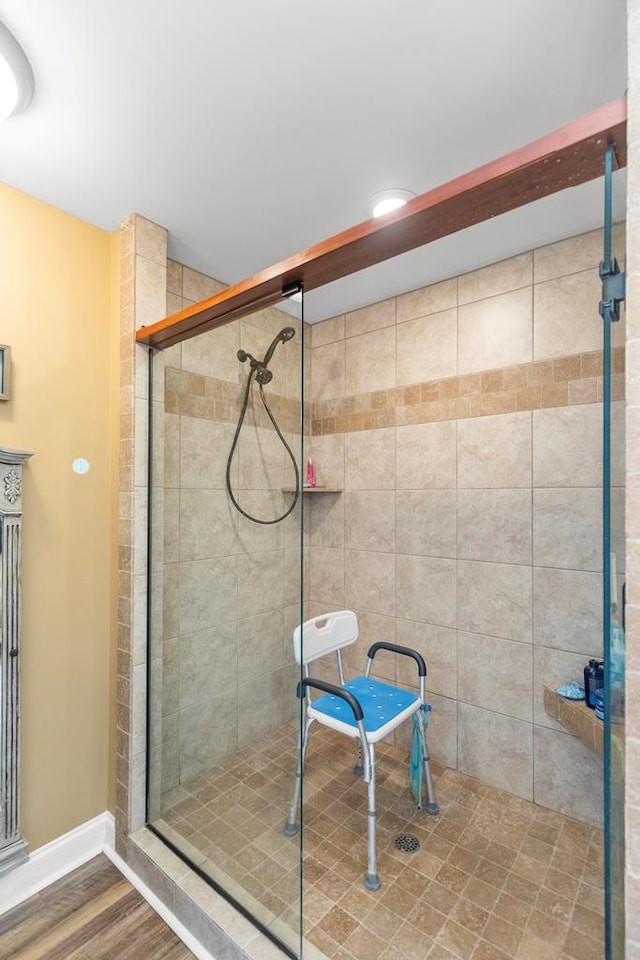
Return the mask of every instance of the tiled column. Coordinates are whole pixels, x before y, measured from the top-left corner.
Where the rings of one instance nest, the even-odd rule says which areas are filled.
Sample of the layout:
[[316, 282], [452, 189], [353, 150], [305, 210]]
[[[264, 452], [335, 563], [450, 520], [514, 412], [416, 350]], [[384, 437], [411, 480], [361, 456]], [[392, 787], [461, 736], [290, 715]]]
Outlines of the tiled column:
[[134, 342], [135, 331], [164, 317], [166, 313], [166, 230], [134, 213], [121, 225], [120, 299], [121, 321], [120, 378], [120, 438], [119, 576], [117, 675], [116, 850], [126, 858], [127, 835], [143, 825], [145, 812], [146, 606], [147, 530], [148, 350]]

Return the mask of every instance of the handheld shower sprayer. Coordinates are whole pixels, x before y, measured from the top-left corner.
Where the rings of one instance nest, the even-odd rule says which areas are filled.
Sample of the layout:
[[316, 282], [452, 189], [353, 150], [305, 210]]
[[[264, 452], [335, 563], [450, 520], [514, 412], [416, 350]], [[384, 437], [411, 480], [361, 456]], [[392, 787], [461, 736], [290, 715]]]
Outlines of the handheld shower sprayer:
[[[282, 521], [292, 512], [298, 500], [300, 483], [298, 466], [290, 447], [281, 431], [269, 406], [263, 387], [273, 379], [273, 372], [267, 368], [278, 344], [287, 342], [295, 336], [295, 328], [288, 326], [280, 330], [267, 349], [262, 360], [258, 360], [251, 354], [243, 349], [237, 350], [237, 358], [241, 363], [250, 362], [250, 369], [247, 381], [242, 408], [227, 462], [226, 479], [227, 490], [232, 503], [243, 516], [256, 523], [269, 525]], [[249, 402], [253, 374], [259, 386], [260, 395], [264, 408], [291, 461], [295, 476], [295, 484], [293, 500], [284, 513], [273, 519], [261, 519], [253, 516], [241, 507], [232, 491], [231, 482], [231, 465]]]
[[240, 362], [244, 363], [248, 359], [250, 362], [251, 371], [255, 371], [257, 382], [262, 385], [269, 383], [273, 378], [273, 373], [267, 368], [270, 362], [277, 346], [280, 342], [284, 343], [291, 339], [295, 336], [295, 330], [291, 327], [285, 327], [278, 333], [269, 346], [266, 351], [262, 362], [246, 351], [240, 348], [237, 352], [237, 357]]

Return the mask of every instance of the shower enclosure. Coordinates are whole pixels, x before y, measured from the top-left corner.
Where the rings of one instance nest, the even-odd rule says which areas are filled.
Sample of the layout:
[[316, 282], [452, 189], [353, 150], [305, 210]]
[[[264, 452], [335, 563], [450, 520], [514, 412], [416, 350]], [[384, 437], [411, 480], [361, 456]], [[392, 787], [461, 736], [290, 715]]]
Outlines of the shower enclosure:
[[302, 495], [304, 328], [300, 295], [200, 335], [153, 357], [150, 392], [153, 410], [151, 504], [151, 618], [147, 820], [152, 829], [187, 862], [296, 957], [301, 950], [301, 836], [284, 840], [283, 829], [290, 796], [301, 702], [295, 696], [299, 670], [293, 658], [292, 633], [303, 617], [303, 499]]
[[[606, 957], [618, 958], [623, 930], [624, 536], [623, 415], [624, 329], [599, 322], [594, 231], [405, 294], [315, 327], [308, 347], [301, 307], [288, 297], [250, 313], [249, 299], [298, 274], [313, 289], [345, 274], [443, 235], [446, 204], [438, 189], [420, 198], [401, 243], [366, 224], [333, 238], [261, 275], [174, 316], [174, 323], [138, 338], [163, 347], [151, 364], [147, 825], [290, 956], [301, 957], [308, 943], [332, 957], [404, 942], [409, 956], [437, 945], [472, 957], [478, 941], [514, 956], [522, 935], [569, 956], [588, 929], [590, 950], [602, 947], [602, 759], [547, 714], [545, 689], [579, 676], [587, 657], [605, 655], [607, 707], [604, 732]], [[359, 613], [362, 644], [385, 639], [424, 645], [441, 821], [416, 818], [406, 774], [407, 741], [381, 744], [379, 802], [386, 886], [375, 905], [361, 887], [367, 799], [348, 755], [329, 737], [313, 741], [303, 786], [303, 830], [285, 833], [302, 719], [291, 634], [302, 621], [345, 606]], [[510, 193], [501, 191], [504, 163], [477, 188], [496, 189], [496, 214], [531, 200], [529, 154], [511, 158]], [[593, 178], [602, 173], [601, 124], [577, 143], [592, 152]], [[307, 436], [323, 472], [316, 490], [304, 490]], [[566, 172], [546, 161], [553, 150], [539, 146], [546, 192], [551, 169], [566, 187]], [[503, 896], [516, 911], [505, 924], [488, 916]], [[408, 847], [397, 846], [410, 825], [416, 866], [405, 866]], [[412, 682], [385, 660], [379, 667], [389, 681]], [[463, 205], [468, 227], [482, 219], [467, 197]], [[361, 671], [355, 648], [345, 672]], [[472, 190], [461, 177], [453, 199]], [[313, 354], [313, 395], [305, 382]]]

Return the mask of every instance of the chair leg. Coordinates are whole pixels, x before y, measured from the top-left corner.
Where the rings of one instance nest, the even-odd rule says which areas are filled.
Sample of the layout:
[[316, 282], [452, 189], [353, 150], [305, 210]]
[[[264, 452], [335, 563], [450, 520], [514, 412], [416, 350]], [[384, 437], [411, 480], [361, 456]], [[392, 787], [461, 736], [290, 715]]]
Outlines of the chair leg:
[[422, 743], [423, 763], [427, 795], [426, 811], [429, 815], [437, 815], [439, 812], [439, 806], [435, 799], [435, 795], [430, 768], [430, 758], [427, 749], [426, 735], [424, 726], [420, 720], [419, 727], [420, 735]]
[[369, 743], [370, 769], [370, 779], [368, 785], [368, 826], [367, 833], [368, 863], [367, 872], [364, 883], [365, 888], [370, 891], [377, 891], [381, 885], [377, 871], [376, 856], [376, 816], [375, 793], [375, 764], [374, 745]]
[[362, 745], [359, 739], [356, 742], [356, 761], [353, 770], [354, 774], [358, 776], [362, 776], [364, 772], [363, 758], [362, 751]]
[[290, 836], [294, 836], [300, 829], [296, 819], [301, 790], [301, 785], [308, 739], [309, 729], [313, 720], [307, 719], [303, 732], [299, 735], [298, 754], [298, 759], [296, 776], [288, 819], [284, 828], [285, 835]]

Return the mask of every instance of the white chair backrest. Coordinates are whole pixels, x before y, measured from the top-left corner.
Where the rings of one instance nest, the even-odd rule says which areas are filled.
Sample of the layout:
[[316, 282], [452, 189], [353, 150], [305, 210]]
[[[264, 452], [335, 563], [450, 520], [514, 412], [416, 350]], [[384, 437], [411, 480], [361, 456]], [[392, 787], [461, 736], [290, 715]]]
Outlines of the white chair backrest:
[[296, 662], [307, 664], [325, 655], [352, 643], [358, 638], [358, 627], [356, 614], [349, 610], [331, 612], [308, 620], [296, 628], [293, 635], [294, 653]]

